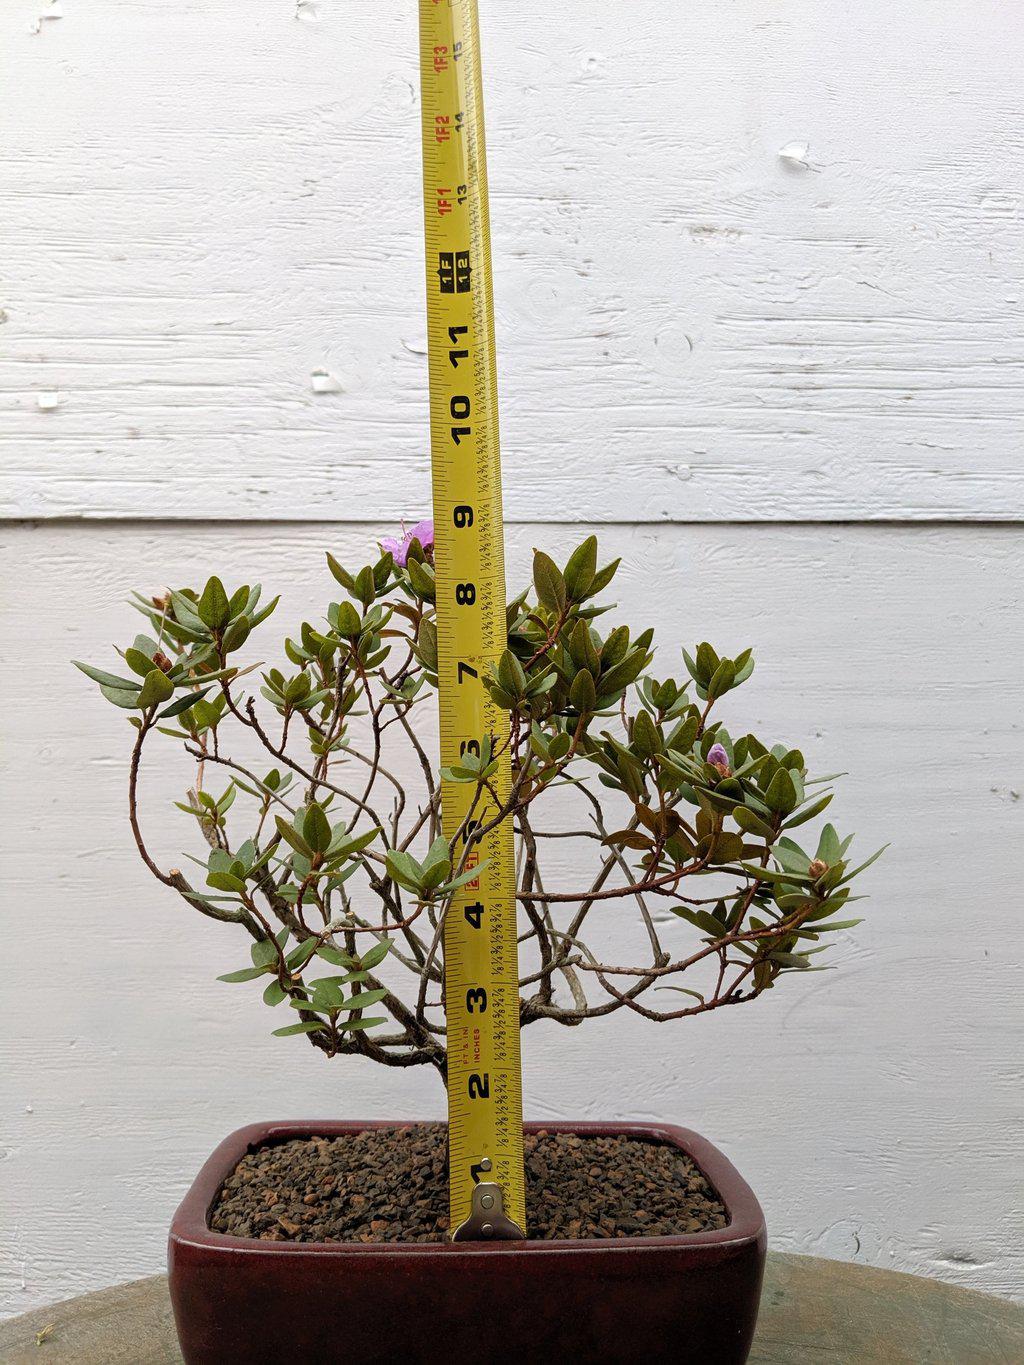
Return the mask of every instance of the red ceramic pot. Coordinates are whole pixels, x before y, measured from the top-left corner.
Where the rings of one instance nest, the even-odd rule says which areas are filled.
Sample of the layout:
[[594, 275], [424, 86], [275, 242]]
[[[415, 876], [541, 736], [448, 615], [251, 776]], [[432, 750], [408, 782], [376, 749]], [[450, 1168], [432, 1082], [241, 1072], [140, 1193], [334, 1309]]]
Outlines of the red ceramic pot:
[[677, 1145], [700, 1167], [726, 1206], [730, 1221], [724, 1229], [667, 1237], [440, 1244], [287, 1243], [238, 1238], [210, 1231], [208, 1217], [221, 1185], [248, 1150], [312, 1134], [335, 1136], [395, 1123], [337, 1122], [264, 1123], [241, 1128], [226, 1139], [205, 1164], [174, 1217], [169, 1238], [170, 1289], [181, 1347], [187, 1365], [328, 1365], [352, 1361], [364, 1365], [520, 1365], [527, 1361], [614, 1365], [698, 1362], [702, 1365], [730, 1365], [747, 1359], [757, 1314], [766, 1246], [765, 1218], [754, 1194], [722, 1153], [699, 1135], [678, 1127], [636, 1123], [529, 1124], [527, 1129], [636, 1136]]

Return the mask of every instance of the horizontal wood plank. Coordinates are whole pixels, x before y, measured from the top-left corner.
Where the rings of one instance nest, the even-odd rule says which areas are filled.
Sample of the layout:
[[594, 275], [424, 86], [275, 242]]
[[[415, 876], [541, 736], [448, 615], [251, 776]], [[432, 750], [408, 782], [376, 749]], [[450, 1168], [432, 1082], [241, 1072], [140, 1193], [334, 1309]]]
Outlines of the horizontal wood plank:
[[[511, 521], [1018, 520], [1024, 512], [1020, 433], [1024, 413], [1018, 103], [1021, 18], [1015, 6], [930, 0], [780, 7], [765, 0], [718, 7], [573, 3], [551, 6], [483, 5], [507, 506]], [[0, 516], [373, 521], [418, 513], [428, 504], [427, 420], [414, 7], [290, 0], [258, 13], [240, 0], [164, 5], [110, 0], [49, 10], [42, 1], [5, 5], [0, 22], [9, 85], [0, 230]]]

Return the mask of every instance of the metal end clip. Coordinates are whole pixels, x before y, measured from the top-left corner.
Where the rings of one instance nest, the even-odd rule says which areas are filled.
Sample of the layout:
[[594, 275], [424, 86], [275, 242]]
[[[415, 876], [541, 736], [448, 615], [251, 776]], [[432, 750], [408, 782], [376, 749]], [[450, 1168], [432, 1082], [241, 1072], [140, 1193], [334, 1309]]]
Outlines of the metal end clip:
[[[525, 1240], [525, 1234], [513, 1220], [504, 1213], [502, 1187], [496, 1183], [480, 1182], [473, 1189], [470, 1215], [453, 1232], [451, 1241]], [[490, 1170], [490, 1161], [485, 1157], [480, 1165], [483, 1170]]]

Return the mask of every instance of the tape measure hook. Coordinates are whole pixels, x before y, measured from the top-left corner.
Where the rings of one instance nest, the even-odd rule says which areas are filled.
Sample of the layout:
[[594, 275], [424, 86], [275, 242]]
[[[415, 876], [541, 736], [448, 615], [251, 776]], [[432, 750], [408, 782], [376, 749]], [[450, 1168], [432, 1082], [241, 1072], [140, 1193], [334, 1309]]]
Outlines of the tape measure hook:
[[525, 1234], [514, 1221], [505, 1214], [502, 1189], [497, 1183], [481, 1182], [474, 1187], [472, 1195], [472, 1205], [469, 1217], [457, 1227], [452, 1235], [452, 1241], [509, 1240], [525, 1240]]

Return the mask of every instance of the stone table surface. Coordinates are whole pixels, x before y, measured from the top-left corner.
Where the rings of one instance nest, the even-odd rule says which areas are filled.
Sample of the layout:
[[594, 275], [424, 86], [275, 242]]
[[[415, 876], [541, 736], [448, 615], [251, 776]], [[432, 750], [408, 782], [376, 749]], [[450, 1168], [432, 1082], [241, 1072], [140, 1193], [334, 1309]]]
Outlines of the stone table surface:
[[[1024, 1306], [931, 1280], [852, 1264], [770, 1252], [757, 1333], [750, 1360], [758, 1365], [791, 1365], [795, 1362], [823, 1365], [1018, 1365], [1024, 1364]], [[155, 1276], [70, 1300], [0, 1323], [0, 1363], [9, 1365], [180, 1365], [165, 1276]]]

